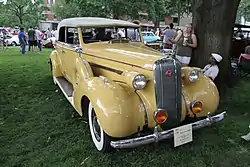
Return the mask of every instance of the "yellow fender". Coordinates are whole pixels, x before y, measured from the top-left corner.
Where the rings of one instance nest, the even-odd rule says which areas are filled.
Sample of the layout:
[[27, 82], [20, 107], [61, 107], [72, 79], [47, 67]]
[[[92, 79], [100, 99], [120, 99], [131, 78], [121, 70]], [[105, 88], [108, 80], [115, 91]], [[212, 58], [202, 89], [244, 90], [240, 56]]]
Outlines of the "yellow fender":
[[60, 58], [59, 60], [57, 56], [57, 52], [55, 49], [50, 55], [50, 62], [52, 73], [54, 77], [58, 77], [63, 76], [62, 72], [61, 71], [61, 65]]
[[128, 89], [112, 81], [108, 81], [106, 78], [96, 77], [92, 77], [87, 80], [80, 83], [75, 89], [74, 97], [74, 101], [75, 107], [82, 116], [82, 111], [81, 100], [83, 96], [88, 97], [94, 107], [96, 114], [105, 133], [112, 137], [116, 137], [116, 138], [128, 136], [138, 132], [138, 126], [142, 130], [144, 123], [144, 106], [140, 102], [139, 96], [130, 89], [130, 91], [124, 89]]
[[[201, 101], [203, 105], [203, 111], [200, 113], [196, 114], [197, 117], [202, 117], [206, 116], [210, 112], [212, 115], [217, 110], [219, 103], [220, 98], [218, 90], [216, 86], [212, 80], [201, 73], [199, 73], [199, 80], [194, 83], [189, 83], [187, 80], [188, 73], [194, 69], [198, 70], [198, 68], [184, 67], [182, 69], [185, 76], [184, 81], [184, 86], [182, 90], [185, 97], [186, 102], [188, 106], [194, 101], [197, 100]], [[189, 107], [188, 107], [190, 116], [194, 116]]]
[[85, 81], [94, 76], [91, 67], [88, 62], [84, 59], [80, 57], [76, 59], [75, 66], [75, 70], [73, 72], [74, 74], [72, 75], [73, 77], [72, 83], [75, 88], [80, 82], [81, 82]]

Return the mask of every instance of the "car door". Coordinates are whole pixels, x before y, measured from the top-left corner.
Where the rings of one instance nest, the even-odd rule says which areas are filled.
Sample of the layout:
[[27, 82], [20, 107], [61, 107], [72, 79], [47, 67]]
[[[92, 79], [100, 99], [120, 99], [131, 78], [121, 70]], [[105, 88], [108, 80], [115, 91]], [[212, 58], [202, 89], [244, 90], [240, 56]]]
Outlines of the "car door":
[[149, 39], [148, 33], [143, 33], [142, 32], [144, 41], [149, 42], [150, 42], [150, 37]]
[[157, 38], [154, 33], [150, 32], [151, 33], [148, 33], [150, 40], [150, 42], [153, 42], [157, 40]]
[[66, 37], [65, 48], [63, 56], [64, 65], [65, 71], [65, 75], [68, 81], [73, 82], [74, 73], [75, 71], [75, 67], [76, 59], [78, 58], [78, 54], [75, 50], [78, 45], [79, 47], [79, 44], [77, 28], [73, 27], [74, 28], [70, 27], [66, 28]]
[[65, 63], [64, 58], [66, 47], [65, 49], [66, 35], [65, 36], [66, 32], [65, 27], [61, 27], [59, 30], [59, 38], [57, 42], [56, 40], [56, 44], [55, 48], [57, 52], [57, 58], [58, 60], [60, 65], [60, 69], [64, 76], [66, 75], [65, 71], [66, 71], [65, 67]]

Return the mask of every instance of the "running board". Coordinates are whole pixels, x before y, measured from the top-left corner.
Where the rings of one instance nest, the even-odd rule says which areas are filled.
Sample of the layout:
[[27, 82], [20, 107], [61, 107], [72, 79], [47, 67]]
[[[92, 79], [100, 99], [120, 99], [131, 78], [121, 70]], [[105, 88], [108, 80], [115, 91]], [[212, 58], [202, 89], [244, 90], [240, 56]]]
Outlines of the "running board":
[[54, 80], [59, 87], [63, 93], [64, 95], [70, 103], [74, 106], [73, 101], [73, 93], [74, 89], [72, 84], [67, 81], [64, 77], [55, 77]]

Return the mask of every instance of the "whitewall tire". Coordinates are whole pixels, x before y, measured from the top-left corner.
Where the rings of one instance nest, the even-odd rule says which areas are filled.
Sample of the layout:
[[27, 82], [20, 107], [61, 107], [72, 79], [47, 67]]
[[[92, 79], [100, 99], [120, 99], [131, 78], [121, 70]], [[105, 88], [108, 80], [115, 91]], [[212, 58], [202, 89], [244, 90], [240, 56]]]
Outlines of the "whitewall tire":
[[106, 134], [103, 130], [95, 113], [95, 111], [91, 103], [91, 102], [89, 103], [88, 114], [89, 126], [92, 139], [93, 142], [97, 150], [102, 152], [106, 152], [110, 150], [111, 150], [110, 141], [111, 143], [111, 137]]

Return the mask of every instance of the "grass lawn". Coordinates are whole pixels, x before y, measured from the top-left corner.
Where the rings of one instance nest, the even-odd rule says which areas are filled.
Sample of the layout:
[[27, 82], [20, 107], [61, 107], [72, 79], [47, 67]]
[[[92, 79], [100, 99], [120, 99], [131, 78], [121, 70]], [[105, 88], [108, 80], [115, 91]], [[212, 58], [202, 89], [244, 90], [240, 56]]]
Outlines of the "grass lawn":
[[250, 142], [243, 141], [240, 137], [250, 131], [248, 127], [250, 124], [250, 81], [243, 81], [235, 88], [228, 93], [227, 99], [223, 100], [219, 110], [228, 110], [228, 114], [225, 120], [209, 128], [205, 128], [194, 133], [194, 142], [177, 148], [173, 148], [173, 139], [160, 142], [156, 148], [154, 144], [134, 149], [120, 150], [106, 154], [98, 153], [92, 143], [88, 126], [83, 120], [70, 117], [73, 109], [56, 86], [52, 82], [48, 62], [48, 56], [51, 50], [44, 50], [42, 54], [33, 53], [29, 53], [25, 56], [21, 56], [18, 47], [4, 51], [0, 50], [0, 167], [7, 167], [11, 166], [20, 167], [24, 166], [33, 167], [37, 167], [41, 166], [45, 167], [58, 166], [62, 167], [85, 166], [96, 166], [115, 167], [121, 166], [128, 167], [133, 166], [138, 167], [142, 166], [177, 167], [250, 167]]

